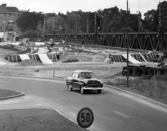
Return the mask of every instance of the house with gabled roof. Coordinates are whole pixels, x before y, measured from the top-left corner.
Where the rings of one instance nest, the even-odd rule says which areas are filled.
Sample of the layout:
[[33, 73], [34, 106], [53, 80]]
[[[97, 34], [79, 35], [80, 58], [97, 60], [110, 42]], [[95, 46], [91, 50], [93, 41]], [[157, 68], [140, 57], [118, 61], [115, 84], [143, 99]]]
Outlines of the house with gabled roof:
[[16, 23], [16, 21], [19, 15], [21, 14], [17, 7], [12, 7], [5, 5], [7, 4], [4, 4], [0, 5], [0, 32], [4, 32], [3, 38], [4, 36], [5, 41], [9, 40], [13, 40], [14, 36], [20, 32], [18, 27]]

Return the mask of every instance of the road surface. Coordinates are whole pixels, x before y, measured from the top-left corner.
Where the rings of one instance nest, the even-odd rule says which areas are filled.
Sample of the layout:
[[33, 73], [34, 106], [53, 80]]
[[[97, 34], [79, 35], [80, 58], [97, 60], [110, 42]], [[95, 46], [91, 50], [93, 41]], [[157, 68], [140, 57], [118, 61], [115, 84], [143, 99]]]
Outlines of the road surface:
[[55, 80], [43, 80], [31, 78], [25, 79], [26, 78], [4, 77], [0, 77], [0, 88], [7, 89], [11, 89], [23, 92], [27, 95], [22, 97], [9, 100], [0, 101], [0, 109], [26, 108], [33, 108], [31, 107], [39, 108], [41, 107], [54, 109], [58, 110], [62, 113], [74, 121], [76, 121], [77, 114], [81, 108], [86, 107], [91, 108], [94, 113], [95, 119], [93, 125], [89, 129], [96, 131], [167, 131], [167, 112], [164, 108], [157, 107], [141, 100], [125, 94], [119, 92], [112, 89], [105, 89], [101, 94], [93, 93], [89, 93], [82, 95], [77, 91], [71, 92], [66, 89], [64, 82], [60, 82]]

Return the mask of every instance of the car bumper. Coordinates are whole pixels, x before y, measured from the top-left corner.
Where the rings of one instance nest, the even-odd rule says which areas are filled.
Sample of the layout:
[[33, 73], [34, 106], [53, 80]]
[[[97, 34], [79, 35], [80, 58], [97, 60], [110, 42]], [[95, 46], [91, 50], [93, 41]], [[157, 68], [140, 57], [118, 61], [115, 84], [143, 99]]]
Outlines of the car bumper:
[[84, 90], [103, 90], [104, 88], [105, 87], [100, 88], [102, 87], [96, 87], [98, 88], [94, 87], [83, 87]]

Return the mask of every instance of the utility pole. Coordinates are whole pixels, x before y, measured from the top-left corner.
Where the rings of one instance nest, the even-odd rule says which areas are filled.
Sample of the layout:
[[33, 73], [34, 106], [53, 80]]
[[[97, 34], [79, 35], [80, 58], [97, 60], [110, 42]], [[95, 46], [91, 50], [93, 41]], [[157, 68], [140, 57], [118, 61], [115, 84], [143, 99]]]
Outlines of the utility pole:
[[76, 18], [76, 34], [78, 31], [78, 20]]
[[161, 10], [161, 2], [159, 2], [159, 39], [161, 43], [163, 52], [165, 49], [166, 51], [166, 46], [164, 40], [164, 32], [162, 28], [161, 17], [161, 13], [162, 15]]
[[54, 16], [53, 18], [52, 24], [53, 32], [54, 34]]
[[68, 29], [68, 24], [66, 20], [66, 34]]
[[161, 30], [161, 2], [159, 2], [159, 30]]
[[94, 25], [95, 38], [95, 44], [97, 44], [97, 34], [98, 36], [97, 32], [98, 34], [97, 27], [97, 13], [95, 11], [94, 22], [95, 27]]
[[87, 17], [87, 33], [89, 33], [89, 17]]
[[127, 32], [126, 36], [128, 37], [125, 37], [126, 44], [127, 48], [127, 87], [129, 87], [129, 49], [128, 36], [128, 18], [129, 14], [128, 7], [128, 0], [127, 1], [127, 19], [126, 24], [127, 28]]
[[140, 33], [141, 29], [141, 14], [139, 10], [139, 21], [138, 30]]
[[43, 31], [44, 29], [44, 40], [46, 40], [45, 35], [46, 31], [45, 27], [46, 29], [45, 25], [46, 27], [46, 21], [45, 20], [46, 18], [44, 14], [44, 18], [43, 21], [44, 19], [44, 24], [43, 29], [44, 27]]

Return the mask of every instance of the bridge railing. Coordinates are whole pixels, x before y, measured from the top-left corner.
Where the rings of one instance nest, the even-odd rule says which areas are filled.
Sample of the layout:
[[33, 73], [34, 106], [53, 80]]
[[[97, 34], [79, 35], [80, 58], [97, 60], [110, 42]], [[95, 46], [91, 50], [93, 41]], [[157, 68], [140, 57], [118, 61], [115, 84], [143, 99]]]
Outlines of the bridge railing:
[[160, 32], [129, 32], [125, 34], [124, 32], [113, 32], [111, 33], [98, 33], [97, 35], [94, 33], [70, 33], [54, 34], [46, 34], [45, 36], [46, 40], [51, 39], [51, 38], [57, 41], [66, 40], [70, 42], [79, 43], [84, 39], [85, 43], [86, 44], [90, 44], [106, 46], [115, 47], [126, 48], [127, 46], [127, 41], [131, 49], [149, 50], [153, 50], [162, 51], [162, 50], [167, 48], [166, 46], [167, 42], [167, 33], [166, 31], [162, 37], [159, 33]]

